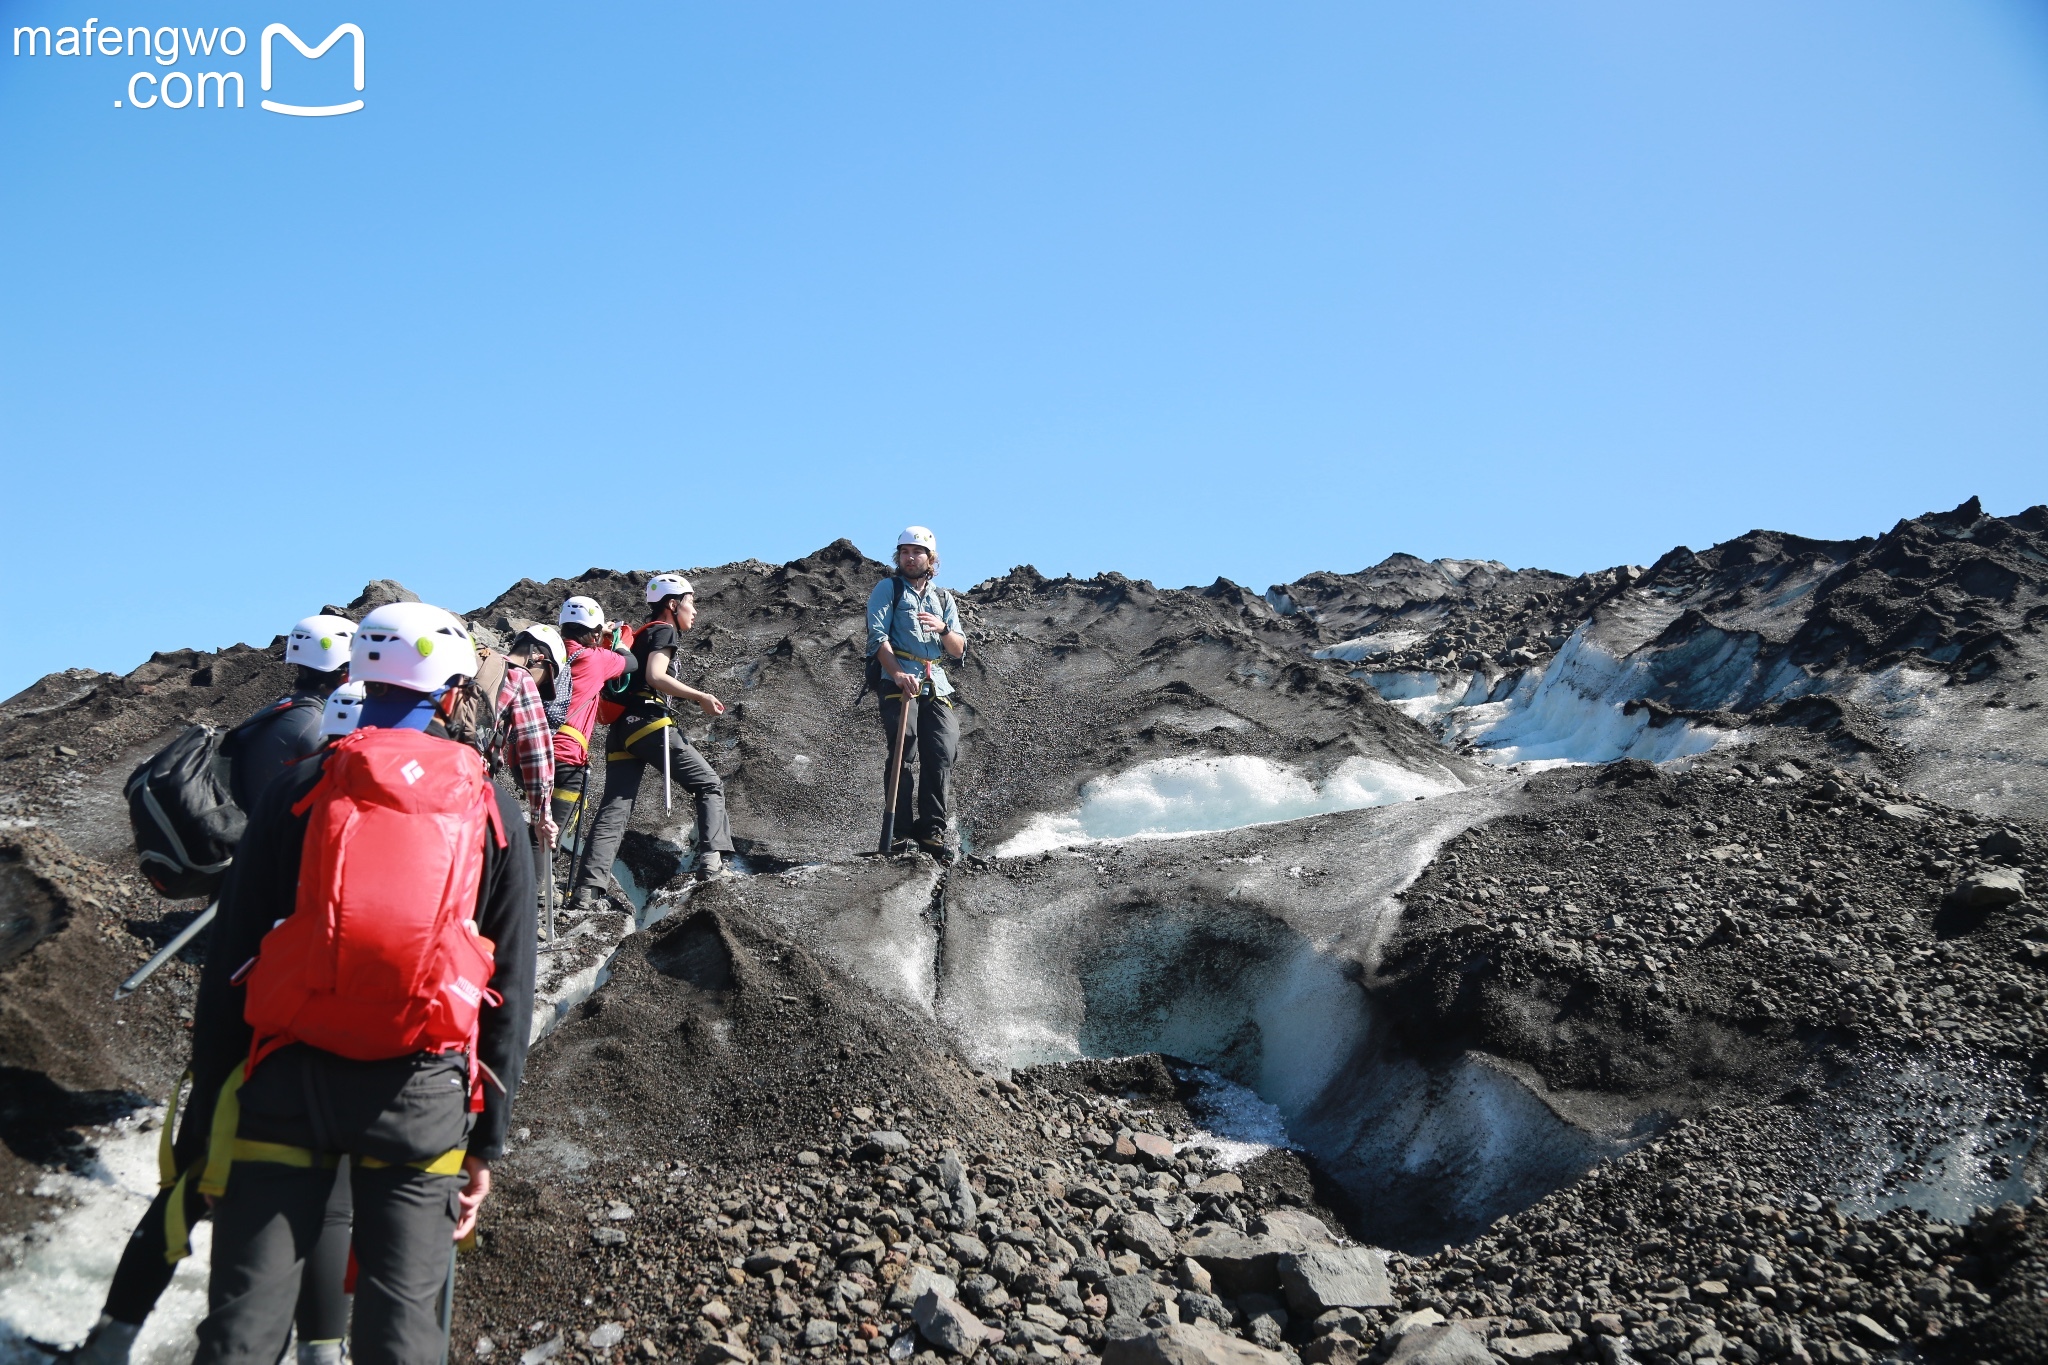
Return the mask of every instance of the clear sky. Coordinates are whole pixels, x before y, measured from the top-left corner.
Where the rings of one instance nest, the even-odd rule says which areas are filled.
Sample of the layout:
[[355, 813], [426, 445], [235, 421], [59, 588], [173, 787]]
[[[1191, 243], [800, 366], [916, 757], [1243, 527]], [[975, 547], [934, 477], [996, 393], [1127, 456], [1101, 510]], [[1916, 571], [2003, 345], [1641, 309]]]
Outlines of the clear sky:
[[[1315, 568], [1356, 569], [1397, 550], [1586, 570], [1765, 527], [1849, 537], [1978, 493], [1999, 513], [2048, 499], [2048, 20], [2040, 3], [1165, 3], [304, 3], [3, 0], [4, 25], [241, 27], [241, 55], [18, 55], [0, 45], [0, 696], [60, 666], [132, 667], [152, 649], [261, 640], [386, 575], [455, 610], [477, 607], [518, 577], [796, 557], [843, 535], [881, 555], [906, 521], [936, 527], [956, 587], [1029, 561], [1048, 573], [1118, 570], [1173, 586], [1227, 576], [1260, 588]], [[360, 112], [299, 119], [257, 105], [352, 100], [349, 39], [313, 63], [278, 41], [273, 92], [259, 90], [258, 34], [281, 19], [312, 44], [345, 20], [366, 33]], [[173, 71], [242, 71], [245, 108], [133, 108], [126, 93], [180, 95]]]

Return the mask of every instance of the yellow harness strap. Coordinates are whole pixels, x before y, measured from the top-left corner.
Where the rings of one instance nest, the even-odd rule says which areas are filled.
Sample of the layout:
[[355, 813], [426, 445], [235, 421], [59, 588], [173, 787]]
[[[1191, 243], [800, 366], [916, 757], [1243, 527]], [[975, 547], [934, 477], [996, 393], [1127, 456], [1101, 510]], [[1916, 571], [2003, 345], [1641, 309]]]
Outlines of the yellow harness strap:
[[572, 738], [587, 751], [590, 746], [589, 738], [573, 725], [565, 722], [558, 727], [557, 733], [567, 735]]
[[560, 788], [556, 788], [552, 794], [554, 800], [573, 803], [580, 801], [583, 793]]
[[225, 1194], [232, 1161], [239, 1122], [238, 1090], [247, 1078], [247, 1063], [231, 1072], [223, 1084], [217, 1101], [211, 1129], [204, 1173], [198, 1187], [201, 1194], [217, 1197]]
[[182, 1097], [186, 1086], [193, 1081], [193, 1072], [187, 1069], [173, 1088], [163, 1123], [158, 1152], [160, 1188], [168, 1188], [177, 1183], [179, 1177], [174, 1154], [174, 1132]]
[[672, 718], [664, 716], [634, 731], [622, 744], [621, 748], [628, 751], [642, 739], [655, 732], [673, 725]]
[[[431, 1175], [456, 1175], [462, 1172], [466, 1148], [455, 1148], [443, 1153], [436, 1157], [424, 1159], [403, 1164]], [[350, 1158], [365, 1169], [385, 1169], [397, 1164], [383, 1161], [373, 1157], [364, 1156]]]
[[189, 1254], [189, 1228], [186, 1216], [186, 1198], [185, 1189], [190, 1177], [188, 1173], [176, 1180], [171, 1187], [172, 1192], [165, 1210], [165, 1259], [167, 1264], [175, 1265]]

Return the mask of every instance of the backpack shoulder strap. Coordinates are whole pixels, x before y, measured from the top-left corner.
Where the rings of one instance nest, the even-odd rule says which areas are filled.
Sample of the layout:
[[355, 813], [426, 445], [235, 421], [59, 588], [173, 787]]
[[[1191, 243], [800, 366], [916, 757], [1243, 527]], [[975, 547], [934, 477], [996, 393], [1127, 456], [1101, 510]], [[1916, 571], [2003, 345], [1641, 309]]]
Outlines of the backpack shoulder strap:
[[506, 656], [493, 652], [486, 652], [480, 663], [474, 679], [479, 695], [485, 706], [496, 715], [497, 699], [506, 677], [509, 666]]

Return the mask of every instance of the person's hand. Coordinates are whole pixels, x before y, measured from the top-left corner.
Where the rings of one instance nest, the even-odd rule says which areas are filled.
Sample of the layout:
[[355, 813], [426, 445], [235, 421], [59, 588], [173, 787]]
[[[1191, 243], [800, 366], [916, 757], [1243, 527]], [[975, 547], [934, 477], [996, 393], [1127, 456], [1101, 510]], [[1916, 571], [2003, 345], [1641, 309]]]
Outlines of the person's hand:
[[944, 634], [946, 627], [943, 618], [933, 613], [924, 611], [915, 611], [912, 616], [923, 629], [940, 634]]
[[537, 826], [543, 846], [552, 849], [557, 846], [559, 838], [559, 829], [553, 819], [551, 812], [544, 810], [538, 814]]
[[723, 714], [726, 709], [725, 705], [714, 696], [707, 694], [698, 694], [696, 700], [702, 713], [708, 717], [713, 717]]
[[461, 1242], [474, 1231], [481, 1207], [489, 1194], [491, 1186], [491, 1174], [487, 1161], [466, 1154], [462, 1164], [468, 1182], [458, 1194], [459, 1217], [453, 1233], [453, 1241]]
[[921, 689], [920, 680], [914, 675], [899, 671], [892, 675], [895, 682], [904, 697], [909, 698], [918, 696]]

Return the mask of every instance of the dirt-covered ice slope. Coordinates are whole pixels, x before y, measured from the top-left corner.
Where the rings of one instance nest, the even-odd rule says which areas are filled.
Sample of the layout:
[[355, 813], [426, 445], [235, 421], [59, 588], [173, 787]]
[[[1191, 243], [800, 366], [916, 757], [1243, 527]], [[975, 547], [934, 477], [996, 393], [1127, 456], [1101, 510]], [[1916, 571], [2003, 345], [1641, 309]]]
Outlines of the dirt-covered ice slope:
[[1992, 517], [1973, 499], [1953, 510], [1906, 520], [1879, 537], [1831, 542], [1760, 530], [1697, 553], [1679, 546], [1647, 569], [1624, 567], [1575, 579], [1460, 560], [1427, 564], [1402, 555], [1360, 575], [1317, 575], [1268, 593], [1319, 655], [1355, 662], [1357, 676], [1456, 744], [1500, 762], [1671, 758], [1702, 750], [1717, 736], [1749, 724], [1791, 724], [1826, 732], [1849, 752], [1896, 749], [1919, 786], [1989, 815], [2048, 812], [2048, 758], [2039, 739], [2048, 649], [2048, 507]]

